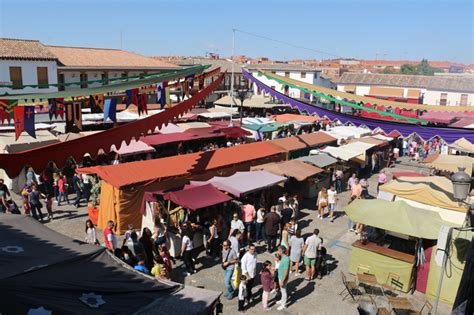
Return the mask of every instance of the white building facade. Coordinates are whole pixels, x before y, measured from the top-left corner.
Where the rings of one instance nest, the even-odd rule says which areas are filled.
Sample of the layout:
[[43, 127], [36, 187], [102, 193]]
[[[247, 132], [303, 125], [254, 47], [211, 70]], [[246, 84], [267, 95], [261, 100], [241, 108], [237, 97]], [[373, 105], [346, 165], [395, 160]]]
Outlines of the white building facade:
[[0, 39], [0, 95], [7, 95], [56, 92], [58, 90], [57, 85], [57, 58], [46, 49], [39, 41], [11, 39]]
[[[285, 92], [285, 86], [258, 73], [259, 70], [270, 72], [277, 75], [300, 81], [311, 84], [327, 86], [326, 79], [321, 78], [321, 71], [312, 69], [303, 65], [291, 64], [283, 64], [262, 64], [250, 65], [245, 67], [251, 74], [264, 84], [279, 92], [283, 93], [293, 98], [311, 100], [312, 102], [313, 96], [297, 89], [291, 87]], [[268, 95], [254, 84], [253, 85], [253, 91], [254, 95]]]

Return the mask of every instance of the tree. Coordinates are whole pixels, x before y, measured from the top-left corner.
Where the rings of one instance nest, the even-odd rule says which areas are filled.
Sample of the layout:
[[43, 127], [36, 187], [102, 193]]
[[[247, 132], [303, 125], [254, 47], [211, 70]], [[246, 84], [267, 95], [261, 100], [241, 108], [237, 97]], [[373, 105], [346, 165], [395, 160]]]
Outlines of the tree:
[[416, 66], [409, 64], [402, 64], [400, 70], [401, 74], [413, 75], [418, 74], [418, 72]]
[[388, 67], [385, 67], [382, 71], [383, 74], [394, 74], [398, 72], [391, 66], [386, 66]]

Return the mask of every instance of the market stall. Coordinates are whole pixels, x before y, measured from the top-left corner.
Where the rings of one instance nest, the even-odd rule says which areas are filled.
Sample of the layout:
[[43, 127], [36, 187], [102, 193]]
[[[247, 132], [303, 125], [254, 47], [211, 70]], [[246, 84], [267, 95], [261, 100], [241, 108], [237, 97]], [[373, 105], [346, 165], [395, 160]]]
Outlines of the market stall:
[[367, 225], [376, 229], [371, 232], [367, 232], [365, 240], [356, 241], [353, 245], [349, 270], [353, 275], [365, 272], [375, 275], [378, 284], [386, 284], [391, 274], [396, 275], [400, 284], [400, 291], [407, 292], [412, 288], [416, 280], [417, 254], [420, 249], [423, 239], [434, 241], [438, 239], [441, 228], [445, 226], [450, 227], [451, 223], [445, 221], [435, 212], [413, 207], [402, 201], [368, 200], [358, 199], [346, 206], [344, 210], [352, 221], [366, 225], [366, 231], [370, 231]]
[[316, 196], [318, 189], [317, 183], [322, 179], [317, 175], [322, 175], [324, 170], [315, 166], [296, 160], [288, 160], [290, 161], [268, 163], [252, 167], [251, 171], [263, 170], [278, 175], [290, 178], [286, 189], [291, 193], [295, 193], [306, 198], [310, 198]]
[[457, 172], [459, 167], [464, 167], [467, 174], [471, 175], [473, 168], [474, 158], [468, 156], [452, 155], [440, 155], [432, 162], [426, 164], [435, 169], [452, 173]]
[[456, 140], [454, 143], [449, 146], [452, 150], [458, 151], [462, 154], [470, 154], [470, 155], [474, 154], [474, 144], [471, 143], [471, 142], [464, 138], [463, 138]]
[[[183, 221], [186, 216], [199, 210], [227, 202], [233, 199], [220, 191], [210, 184], [200, 186], [192, 185], [185, 185], [181, 190], [146, 192], [144, 195], [144, 201], [142, 207], [142, 223], [141, 228], [148, 227], [151, 231], [157, 223], [165, 224], [169, 227], [168, 232], [168, 247], [172, 256], [177, 257], [181, 255], [181, 237], [178, 233], [178, 226]], [[203, 233], [198, 224], [193, 225], [195, 230], [193, 242], [195, 248], [200, 248], [203, 244]]]
[[286, 177], [275, 175], [266, 171], [255, 171], [251, 172], [238, 172], [231, 176], [227, 177], [214, 177], [205, 182], [191, 181], [191, 184], [196, 185], [202, 185], [211, 184], [220, 190], [225, 191], [237, 197], [241, 197], [282, 183], [286, 181]]
[[326, 168], [337, 163], [337, 159], [327, 154], [321, 153], [322, 154], [317, 154], [301, 157], [295, 160], [299, 160], [312, 165], [316, 166], [320, 168]]

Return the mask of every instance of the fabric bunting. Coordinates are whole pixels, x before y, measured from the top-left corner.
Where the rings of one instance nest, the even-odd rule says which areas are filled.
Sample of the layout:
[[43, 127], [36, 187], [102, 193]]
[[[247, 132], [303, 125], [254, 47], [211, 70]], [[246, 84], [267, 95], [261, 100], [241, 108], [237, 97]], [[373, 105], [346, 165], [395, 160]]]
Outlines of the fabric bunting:
[[36, 138], [35, 129], [35, 115], [34, 106], [16, 106], [14, 109], [14, 115], [15, 135], [17, 140], [23, 131], [26, 131], [32, 137]]
[[91, 109], [91, 113], [100, 113], [104, 111], [104, 94], [97, 94], [95, 95], [91, 95], [89, 99], [89, 104]]
[[139, 89], [137, 88], [133, 88], [135, 89], [126, 90], [126, 99], [125, 104], [126, 102], [126, 107], [127, 109], [130, 104], [138, 105], [138, 95]]
[[74, 125], [77, 129], [82, 130], [82, 102], [74, 102], [66, 104], [66, 130], [69, 131], [74, 131]]
[[147, 94], [139, 94], [138, 97], [138, 103], [137, 105], [138, 109], [138, 113], [140, 116], [143, 112], [144, 113], [148, 114], [147, 108], [147, 104], [148, 96]]
[[48, 99], [48, 110], [49, 120], [51, 121], [54, 115], [55, 120], [56, 119], [58, 115], [57, 110], [57, 103], [56, 99]]
[[5, 119], [9, 124], [12, 118], [13, 120], [13, 111], [14, 107], [18, 104], [18, 100], [4, 100], [0, 99], [0, 120], [3, 125]]
[[104, 121], [105, 121], [108, 119], [106, 118], [110, 118], [112, 121], [117, 122], [116, 114], [117, 100], [116, 98], [112, 98], [110, 99], [106, 99], [104, 103]]
[[160, 105], [161, 110], [162, 109], [165, 107], [166, 103], [166, 92], [165, 88], [167, 84], [167, 82], [161, 82], [156, 85], [156, 87], [157, 103], [161, 104]]
[[64, 98], [57, 98], [56, 101], [56, 117], [58, 116], [62, 119], [64, 119], [65, 113], [65, 111]]

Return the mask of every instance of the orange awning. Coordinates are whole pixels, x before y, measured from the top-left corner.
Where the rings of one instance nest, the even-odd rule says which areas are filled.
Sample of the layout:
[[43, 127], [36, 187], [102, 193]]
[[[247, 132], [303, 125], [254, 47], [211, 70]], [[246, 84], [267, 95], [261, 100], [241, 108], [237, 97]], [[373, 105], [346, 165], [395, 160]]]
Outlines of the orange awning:
[[314, 132], [316, 133], [311, 133], [305, 134], [298, 136], [299, 139], [307, 145], [311, 147], [318, 146], [331, 143], [332, 142], [337, 141], [337, 139], [323, 132]]
[[420, 90], [416, 89], [408, 89], [407, 98], [419, 98], [420, 96]]
[[287, 152], [294, 151], [306, 148], [308, 147], [307, 144], [300, 140], [299, 137], [289, 137], [285, 138], [276, 139], [269, 141], [269, 142], [281, 148]]
[[217, 169], [243, 163], [284, 153], [284, 150], [268, 142], [255, 142], [257, 143], [245, 144], [227, 148], [218, 149], [214, 151], [199, 152], [190, 154], [180, 155], [156, 159], [104, 166], [97, 166], [78, 169], [77, 173], [95, 173], [103, 180], [117, 188], [139, 183], [148, 183], [166, 178], [205, 173], [205, 171]]
[[282, 115], [277, 115], [273, 116], [273, 119], [277, 122], [297, 121], [301, 121], [313, 123], [318, 121], [321, 119], [317, 116], [312, 116], [293, 114], [280, 114]]

